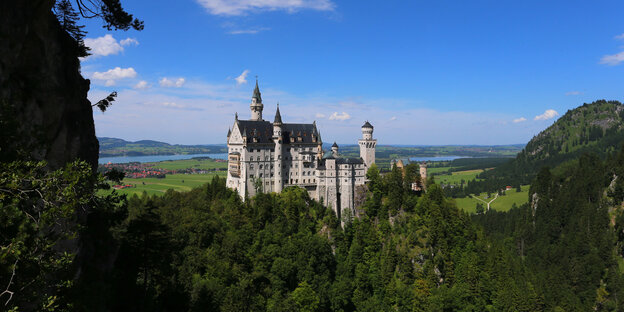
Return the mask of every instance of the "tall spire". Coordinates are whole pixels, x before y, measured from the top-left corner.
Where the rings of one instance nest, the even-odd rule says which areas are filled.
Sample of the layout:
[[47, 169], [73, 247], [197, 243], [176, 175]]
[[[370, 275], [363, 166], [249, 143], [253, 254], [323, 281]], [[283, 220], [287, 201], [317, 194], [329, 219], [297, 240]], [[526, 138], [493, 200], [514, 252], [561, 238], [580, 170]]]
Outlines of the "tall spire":
[[274, 121], [274, 125], [282, 125], [282, 121], [280, 112], [279, 107], [279, 101], [277, 104], [277, 108]]
[[255, 98], [257, 101], [257, 103], [262, 103], [261, 94], [259, 90], [258, 81], [256, 76], [256, 80], [255, 89], [254, 89], [252, 98]]

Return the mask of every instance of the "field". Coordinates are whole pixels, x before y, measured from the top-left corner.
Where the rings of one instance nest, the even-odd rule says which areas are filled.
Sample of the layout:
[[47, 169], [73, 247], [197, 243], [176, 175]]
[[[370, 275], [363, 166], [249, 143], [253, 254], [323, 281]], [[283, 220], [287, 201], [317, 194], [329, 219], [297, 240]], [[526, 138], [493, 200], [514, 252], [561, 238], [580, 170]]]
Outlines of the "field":
[[[510, 209], [514, 203], [518, 206], [528, 202], [528, 198], [529, 184], [524, 186], [521, 186], [522, 192], [517, 192], [513, 189], [506, 191], [506, 195], [500, 196], [493, 201], [490, 206], [491, 209], [499, 211], [506, 211]], [[488, 206], [481, 201], [470, 197], [458, 198], [455, 199], [457, 206], [467, 212], [471, 213], [475, 212], [477, 203], [482, 203], [486, 207]], [[477, 196], [487, 202], [489, 202], [494, 197], [495, 193], [488, 199], [486, 199], [487, 193], [483, 193]]]
[[[475, 179], [477, 175], [484, 171], [481, 169], [477, 169], [473, 170], [469, 170], [452, 172], [451, 174], [435, 175], [435, 179], [436, 183], [448, 185], [449, 184], [460, 184], [461, 180], [467, 182]], [[448, 168], [445, 170], [441, 170], [437, 172], [448, 170], [449, 167], [443, 167], [441, 168], [430, 168], [433, 169], [437, 169]], [[428, 168], [428, 175], [430, 171]]]
[[136, 187], [117, 190], [119, 193], [131, 195], [135, 194], [140, 195], [145, 191], [148, 195], [162, 195], [169, 189], [173, 189], [177, 191], [187, 191], [211, 181], [214, 176], [226, 177], [226, 171], [218, 172], [204, 174], [171, 174], [162, 179], [154, 178], [132, 179], [127, 178], [123, 180], [123, 185], [128, 184], [135, 185]]
[[160, 162], [148, 163], [150, 165], [155, 168], [165, 169], [172, 170], [180, 170], [193, 168], [198, 169], [211, 169], [220, 168], [227, 169], [227, 162], [217, 162], [213, 160], [209, 159], [189, 159], [187, 160], [164, 161]]
[[[135, 194], [140, 195], [144, 192], [150, 195], [162, 195], [169, 189], [173, 189], [177, 191], [188, 191], [194, 188], [211, 181], [214, 176], [226, 177], [227, 171], [224, 170], [228, 167], [226, 162], [218, 162], [212, 159], [189, 159], [187, 160], [182, 160], [155, 162], [144, 164], [155, 169], [161, 169], [182, 171], [188, 169], [208, 170], [208, 173], [197, 174], [187, 174], [183, 173], [167, 174], [165, 178], [125, 178], [122, 183], [124, 185], [133, 185], [133, 187], [116, 190], [120, 193], [131, 195]], [[221, 171], [212, 171], [215, 169], [224, 169]]]

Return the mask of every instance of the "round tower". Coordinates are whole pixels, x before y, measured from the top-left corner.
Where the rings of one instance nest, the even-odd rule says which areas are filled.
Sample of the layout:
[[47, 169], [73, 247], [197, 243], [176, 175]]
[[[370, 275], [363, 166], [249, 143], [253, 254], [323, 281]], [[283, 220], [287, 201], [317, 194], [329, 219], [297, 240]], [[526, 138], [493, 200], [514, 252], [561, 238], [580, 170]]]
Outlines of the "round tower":
[[335, 158], [336, 157], [338, 156], [338, 152], [339, 148], [336, 142], [334, 142], [331, 148], [332, 154]]
[[273, 171], [274, 183], [274, 191], [278, 193], [281, 192], [283, 187], [282, 182], [283, 181], [281, 172], [282, 168], [282, 147], [283, 143], [282, 136], [282, 125], [283, 125], [279, 108], [279, 104], [278, 102], [274, 121], [273, 124], [273, 140], [275, 145], [274, 152], [274, 167]]
[[372, 125], [371, 125], [367, 120], [361, 129], [362, 131], [362, 138], [358, 142], [360, 149], [360, 156], [363, 160], [368, 169], [375, 161], [375, 153], [377, 140], [373, 138], [373, 133], [374, 129]]
[[257, 120], [255, 121], [263, 120], [262, 117], [263, 106], [262, 101], [261, 94], [259, 90], [258, 83], [256, 79], [256, 83], [252, 98], [251, 105], [250, 103], [251, 115], [251, 120]]

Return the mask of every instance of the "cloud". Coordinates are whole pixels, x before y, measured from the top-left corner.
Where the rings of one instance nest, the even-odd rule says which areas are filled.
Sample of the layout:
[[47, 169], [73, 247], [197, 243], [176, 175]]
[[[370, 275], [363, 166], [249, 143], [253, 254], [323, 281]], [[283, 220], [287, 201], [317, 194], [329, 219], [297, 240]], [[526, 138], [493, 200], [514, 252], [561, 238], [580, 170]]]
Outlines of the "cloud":
[[523, 117], [519, 117], [521, 118], [517, 118], [513, 120], [513, 123], [518, 123], [526, 121], [527, 119]]
[[339, 112], [334, 112], [331, 116], [330, 114], [329, 120], [337, 120], [344, 121], [350, 119], [351, 117], [348, 113], [344, 112], [342, 112], [342, 114], [337, 113]]
[[114, 55], [118, 54], [124, 50], [124, 46], [134, 45], [138, 45], [138, 40], [131, 38], [127, 38], [119, 42], [110, 34], [103, 35], [105, 36], [94, 38], [85, 38], [84, 41], [85, 45], [91, 49], [90, 52], [92, 54], [84, 59], [96, 58], [102, 56]]
[[183, 86], [185, 82], [185, 79], [183, 78], [179, 78], [175, 80], [172, 80], [165, 77], [159, 80], [159, 82], [160, 86], [165, 87], [174, 87], [178, 88]]
[[136, 39], [132, 38], [128, 38], [121, 40], [120, 43], [121, 46], [138, 45], [139, 43]]
[[253, 12], [262, 11], [285, 11], [289, 13], [293, 13], [297, 11], [305, 9], [321, 11], [333, 11], [336, 5], [330, 0], [195, 0], [211, 14], [215, 15], [234, 16], [238, 16]]
[[390, 119], [390, 121], [394, 121], [398, 119], [397, 118], [396, 116], [392, 116]]
[[270, 30], [270, 28], [262, 27], [258, 27], [260, 28], [242, 29], [237, 29], [228, 31], [227, 33], [232, 35], [247, 34], [257, 34], [257, 33], [265, 31]]
[[624, 39], [624, 33], [619, 35], [618, 35], [614, 37], [616, 40], [620, 40]]
[[249, 72], [249, 70], [244, 70], [241, 75], [237, 76], [239, 77], [234, 78], [236, 81], [238, 86], [242, 84], [247, 83], [247, 82], [246, 78]]
[[114, 69], [111, 69], [105, 72], [94, 72], [92, 76], [93, 79], [101, 80], [105, 80], [105, 86], [111, 86], [115, 84], [116, 80], [127, 78], [132, 78], [136, 77], [137, 73], [132, 67], [126, 68], [115, 67]]
[[623, 60], [624, 62], [624, 51], [616, 54], [603, 56], [600, 61], [600, 64], [605, 64], [610, 66], [614, 66], [620, 64]]
[[569, 91], [571, 92], [566, 92], [565, 95], [567, 96], [580, 95], [583, 93], [579, 91]]
[[547, 109], [543, 114], [536, 116], [535, 116], [534, 120], [546, 120], [551, 119], [559, 115], [556, 111], [552, 109]]
[[144, 90], [150, 88], [150, 86], [147, 82], [147, 81], [142, 80], [140, 81], [132, 88], [137, 89]]
[[327, 116], [324, 114], [320, 113], [316, 113], [315, 116], [317, 118], [324, 118]]

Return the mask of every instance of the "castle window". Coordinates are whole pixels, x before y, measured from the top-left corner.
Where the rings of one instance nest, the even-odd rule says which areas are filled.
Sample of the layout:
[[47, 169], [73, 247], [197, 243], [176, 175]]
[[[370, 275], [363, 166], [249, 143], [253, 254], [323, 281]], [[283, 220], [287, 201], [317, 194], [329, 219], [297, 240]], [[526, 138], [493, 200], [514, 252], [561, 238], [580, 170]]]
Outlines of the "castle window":
[[252, 164], [254, 163], [250, 164], [250, 169], [254, 169], [254, 164]]
[[253, 179], [254, 177], [254, 175], [252, 174], [250, 174], [250, 178]]
[[260, 156], [257, 156], [257, 161], [260, 161]]
[[263, 173], [259, 173], [259, 177], [262, 178], [263, 177]]
[[259, 166], [259, 169], [263, 169], [263, 165], [261, 163]]

